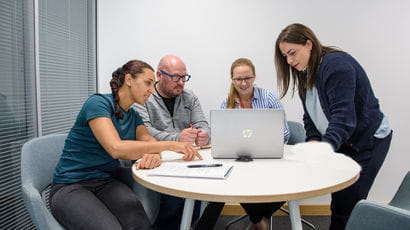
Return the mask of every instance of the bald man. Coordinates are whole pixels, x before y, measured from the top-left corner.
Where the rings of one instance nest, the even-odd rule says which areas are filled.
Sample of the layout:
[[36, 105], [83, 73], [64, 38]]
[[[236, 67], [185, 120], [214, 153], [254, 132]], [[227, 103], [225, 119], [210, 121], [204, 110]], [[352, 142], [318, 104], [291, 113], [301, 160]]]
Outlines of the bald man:
[[190, 79], [184, 62], [178, 57], [174, 55], [167, 55], [160, 60], [156, 73], [157, 79], [155, 86], [155, 91], [145, 104], [144, 107], [135, 103], [135, 107], [140, 114], [150, 134], [158, 140], [165, 141], [177, 141], [194, 143], [198, 146], [202, 146], [207, 145], [210, 139], [209, 134], [210, 129], [204, 115], [199, 101], [196, 95], [190, 90], [184, 89], [186, 82]]
[[[156, 72], [157, 80], [155, 87], [155, 91], [148, 99], [144, 105], [134, 104], [133, 107], [137, 109], [151, 135], [160, 141], [178, 141], [191, 143], [200, 146], [207, 145], [210, 141], [209, 133], [210, 129], [209, 125], [205, 118], [199, 101], [196, 95], [190, 90], [185, 89], [185, 84], [191, 77], [187, 72], [186, 66], [180, 57], [173, 55], [168, 55], [161, 58]], [[165, 229], [170, 230], [179, 228], [183, 210], [184, 199], [163, 194], [161, 194], [160, 210], [154, 225], [155, 230]], [[196, 206], [193, 220], [199, 216], [199, 205]]]

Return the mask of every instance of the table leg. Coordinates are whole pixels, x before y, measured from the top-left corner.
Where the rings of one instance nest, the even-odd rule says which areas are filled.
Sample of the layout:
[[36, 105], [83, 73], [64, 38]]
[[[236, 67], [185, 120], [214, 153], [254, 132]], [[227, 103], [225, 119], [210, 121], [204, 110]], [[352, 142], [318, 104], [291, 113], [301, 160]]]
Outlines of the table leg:
[[195, 200], [189, 199], [186, 198], [185, 200], [183, 214], [181, 222], [180, 230], [189, 230], [191, 226], [191, 224]]
[[287, 201], [289, 208], [289, 213], [291, 221], [291, 229], [294, 230], [302, 230], [302, 225], [300, 213], [299, 208], [297, 201], [293, 200], [291, 201]]

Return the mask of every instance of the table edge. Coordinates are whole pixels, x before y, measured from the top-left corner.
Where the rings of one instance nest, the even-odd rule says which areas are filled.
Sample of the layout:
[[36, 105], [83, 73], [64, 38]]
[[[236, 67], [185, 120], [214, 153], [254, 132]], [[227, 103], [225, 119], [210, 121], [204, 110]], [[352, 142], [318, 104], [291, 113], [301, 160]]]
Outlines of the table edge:
[[132, 174], [135, 181], [136, 181], [145, 187], [158, 192], [173, 196], [197, 200], [216, 202], [239, 203], [272, 202], [293, 200], [297, 200], [315, 197], [327, 194], [341, 190], [355, 183], [359, 179], [360, 171], [355, 176], [350, 179], [336, 185], [330, 186], [315, 190], [293, 193], [284, 194], [280, 195], [252, 195], [246, 196], [224, 195], [212, 194], [198, 193], [194, 193], [170, 188], [154, 184], [142, 179], [133, 173]]

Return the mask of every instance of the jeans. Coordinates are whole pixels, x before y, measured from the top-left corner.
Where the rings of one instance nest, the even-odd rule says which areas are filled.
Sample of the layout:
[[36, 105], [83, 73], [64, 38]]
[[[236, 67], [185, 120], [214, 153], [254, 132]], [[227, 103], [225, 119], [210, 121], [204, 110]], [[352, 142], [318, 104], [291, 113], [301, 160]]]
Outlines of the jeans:
[[366, 199], [368, 194], [377, 174], [383, 163], [389, 149], [392, 137], [392, 132], [387, 137], [380, 139], [374, 138], [374, 147], [371, 149], [358, 152], [348, 148], [343, 148], [339, 151], [355, 160], [362, 168], [359, 179], [352, 185], [340, 191], [331, 194], [332, 201], [331, 202], [331, 224], [329, 229], [334, 230], [344, 230], [349, 217], [356, 203], [362, 199]]
[[89, 230], [96, 229], [102, 230], [138, 229], [142, 230], [151, 229], [150, 223], [142, 205], [133, 191], [128, 186], [113, 178], [107, 178], [103, 179], [97, 179], [82, 181], [70, 184], [53, 184], [50, 193], [50, 205], [52, 214], [65, 229], [85, 229]]

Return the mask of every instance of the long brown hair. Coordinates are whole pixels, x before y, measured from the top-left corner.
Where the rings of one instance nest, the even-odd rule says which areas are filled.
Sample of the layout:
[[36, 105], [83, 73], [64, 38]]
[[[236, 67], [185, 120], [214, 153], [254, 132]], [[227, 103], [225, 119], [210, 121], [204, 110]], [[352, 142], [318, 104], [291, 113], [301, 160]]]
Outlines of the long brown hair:
[[134, 79], [138, 76], [136, 75], [143, 73], [145, 69], [149, 69], [153, 71], [155, 70], [148, 64], [142, 61], [138, 60], [133, 60], [129, 61], [121, 67], [112, 73], [112, 78], [110, 82], [110, 85], [113, 97], [114, 98], [115, 110], [114, 114], [117, 119], [123, 119], [123, 115], [120, 109], [120, 104], [119, 106], [120, 99], [118, 93], [119, 90], [124, 83], [125, 75], [130, 74]]
[[[244, 58], [238, 58], [240, 59], [236, 59], [231, 65], [231, 71], [230, 69], [231, 79], [233, 76], [233, 72], [236, 67], [241, 66], [249, 66], [251, 69], [254, 75], [256, 74], [255, 71], [255, 67], [252, 62], [248, 59]], [[237, 102], [234, 99], [238, 97], [238, 93], [234, 86], [233, 82], [232, 81], [230, 88], [230, 89], [227, 100], [227, 107], [228, 109], [232, 109], [236, 107], [237, 106]]]
[[[307, 89], [311, 89], [314, 85], [316, 79], [316, 75], [322, 57], [327, 53], [337, 51], [341, 51], [335, 48], [322, 45], [312, 30], [303, 24], [296, 23], [290, 25], [283, 29], [276, 40], [275, 51], [275, 63], [277, 74], [277, 80], [280, 92], [281, 92], [281, 99], [285, 96], [288, 91], [291, 80], [293, 81], [292, 92], [292, 96], [294, 94], [296, 86], [300, 95], [304, 96]], [[282, 42], [304, 45], [309, 39], [312, 43], [312, 48], [308, 64], [308, 71], [309, 77], [303, 72], [291, 67], [287, 62], [286, 57], [283, 56], [279, 48], [279, 44]]]

